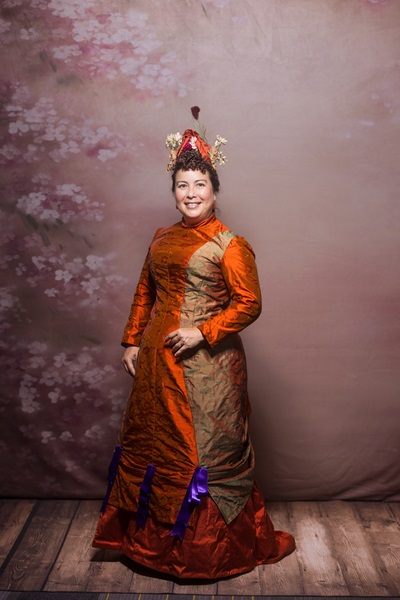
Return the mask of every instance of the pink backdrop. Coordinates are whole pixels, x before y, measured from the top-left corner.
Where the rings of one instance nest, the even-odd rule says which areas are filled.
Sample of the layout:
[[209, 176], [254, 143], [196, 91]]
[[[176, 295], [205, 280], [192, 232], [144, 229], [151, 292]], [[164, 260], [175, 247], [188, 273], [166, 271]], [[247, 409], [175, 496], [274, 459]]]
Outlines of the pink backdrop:
[[264, 315], [243, 334], [248, 357], [258, 477], [269, 499], [371, 498], [400, 500], [399, 247], [400, 2], [396, 0], [151, 0], [2, 0], [0, 17], [1, 70], [2, 258], [3, 279], [1, 288], [2, 458], [3, 494], [19, 496], [101, 496], [105, 489], [105, 477], [130, 384], [121, 366], [119, 342], [140, 268], [155, 228], [178, 221], [165, 168], [169, 156], [164, 146], [165, 135], [192, 126], [189, 107], [197, 103], [211, 143], [217, 133], [227, 138], [228, 165], [220, 169], [223, 190], [219, 199], [222, 220], [249, 240], [256, 252], [264, 298]]

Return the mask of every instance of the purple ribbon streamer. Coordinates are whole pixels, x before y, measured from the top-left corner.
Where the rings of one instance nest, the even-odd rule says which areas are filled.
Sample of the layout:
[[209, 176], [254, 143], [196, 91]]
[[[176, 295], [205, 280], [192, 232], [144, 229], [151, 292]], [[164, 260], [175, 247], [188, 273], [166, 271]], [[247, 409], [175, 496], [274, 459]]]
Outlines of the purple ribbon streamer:
[[176, 520], [174, 527], [170, 535], [178, 535], [181, 541], [182, 541], [187, 526], [191, 515], [195, 508], [195, 507], [199, 505], [201, 497], [207, 495], [208, 491], [208, 473], [206, 468], [201, 467], [197, 467], [193, 475], [187, 490]]
[[149, 509], [149, 497], [150, 495], [152, 482], [156, 468], [154, 465], [148, 464], [145, 475], [142, 483], [140, 489], [137, 514], [136, 519], [137, 524], [144, 528], [146, 522]]
[[101, 506], [100, 512], [103, 514], [105, 511], [111, 492], [115, 479], [122, 452], [122, 447], [118, 444], [115, 448], [113, 456], [108, 469], [108, 478], [107, 476], [108, 483], [108, 487]]

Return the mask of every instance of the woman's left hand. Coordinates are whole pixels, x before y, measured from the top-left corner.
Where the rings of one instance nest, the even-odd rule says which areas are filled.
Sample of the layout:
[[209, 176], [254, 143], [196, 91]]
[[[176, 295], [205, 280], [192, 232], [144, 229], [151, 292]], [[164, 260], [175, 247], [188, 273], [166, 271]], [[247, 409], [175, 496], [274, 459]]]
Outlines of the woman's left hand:
[[200, 345], [205, 339], [200, 330], [196, 327], [191, 327], [189, 328], [180, 328], [168, 334], [164, 340], [165, 344], [171, 348], [175, 357], [179, 357], [183, 353]]

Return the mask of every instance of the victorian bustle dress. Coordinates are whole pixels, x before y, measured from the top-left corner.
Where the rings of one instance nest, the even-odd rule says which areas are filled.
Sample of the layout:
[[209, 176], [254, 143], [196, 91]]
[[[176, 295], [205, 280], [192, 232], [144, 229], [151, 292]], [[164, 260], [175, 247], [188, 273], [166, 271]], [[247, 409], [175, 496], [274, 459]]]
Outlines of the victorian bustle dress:
[[[196, 226], [188, 227], [182, 222], [156, 232], [143, 267], [122, 341], [124, 345], [140, 346], [135, 378], [120, 437], [109, 471], [109, 486], [93, 543], [95, 547], [117, 549], [144, 566], [182, 578], [221, 578], [252, 570], [257, 565], [276, 562], [294, 550], [294, 540], [289, 533], [274, 530], [265, 508], [263, 495], [254, 480], [254, 456], [248, 430], [249, 407], [245, 356], [238, 332], [254, 321], [261, 311], [261, 300], [253, 251], [247, 242], [224, 225], [213, 215]], [[205, 344], [177, 360], [164, 342], [165, 335], [181, 327], [198, 327], [206, 340]]]

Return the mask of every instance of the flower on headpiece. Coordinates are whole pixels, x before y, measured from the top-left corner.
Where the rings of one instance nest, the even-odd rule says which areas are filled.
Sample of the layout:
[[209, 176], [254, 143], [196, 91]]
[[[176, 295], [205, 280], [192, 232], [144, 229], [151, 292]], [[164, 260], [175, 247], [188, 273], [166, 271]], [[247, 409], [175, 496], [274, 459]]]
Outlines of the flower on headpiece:
[[226, 144], [227, 142], [227, 140], [218, 135], [216, 137], [216, 141], [214, 145], [214, 146], [218, 148], [222, 145]]
[[182, 135], [178, 132], [174, 134], [169, 134], [166, 139], [166, 147], [170, 149], [170, 155], [169, 162], [167, 166], [167, 171], [173, 169], [176, 160], [177, 152], [182, 143]]
[[214, 168], [217, 161], [220, 165], [224, 165], [227, 161], [226, 157], [220, 149], [221, 145], [225, 145], [228, 141], [217, 134], [215, 144], [210, 150], [210, 155], [212, 166], [213, 164]]
[[171, 149], [172, 150], [177, 150], [180, 146], [182, 142], [182, 138], [181, 134], [178, 132], [174, 134], [169, 134], [166, 139], [166, 147]]
[[177, 158], [181, 153], [190, 150], [195, 150], [200, 153], [204, 160], [209, 161], [214, 168], [217, 162], [221, 165], [225, 164], [227, 160], [225, 156], [220, 150], [221, 146], [227, 143], [227, 140], [217, 134], [214, 146], [212, 148], [205, 140], [205, 139], [194, 130], [190, 129], [186, 129], [182, 136], [179, 132], [173, 134], [169, 134], [166, 139], [166, 147], [170, 149], [170, 153], [169, 162], [167, 166], [167, 171], [174, 170]]

